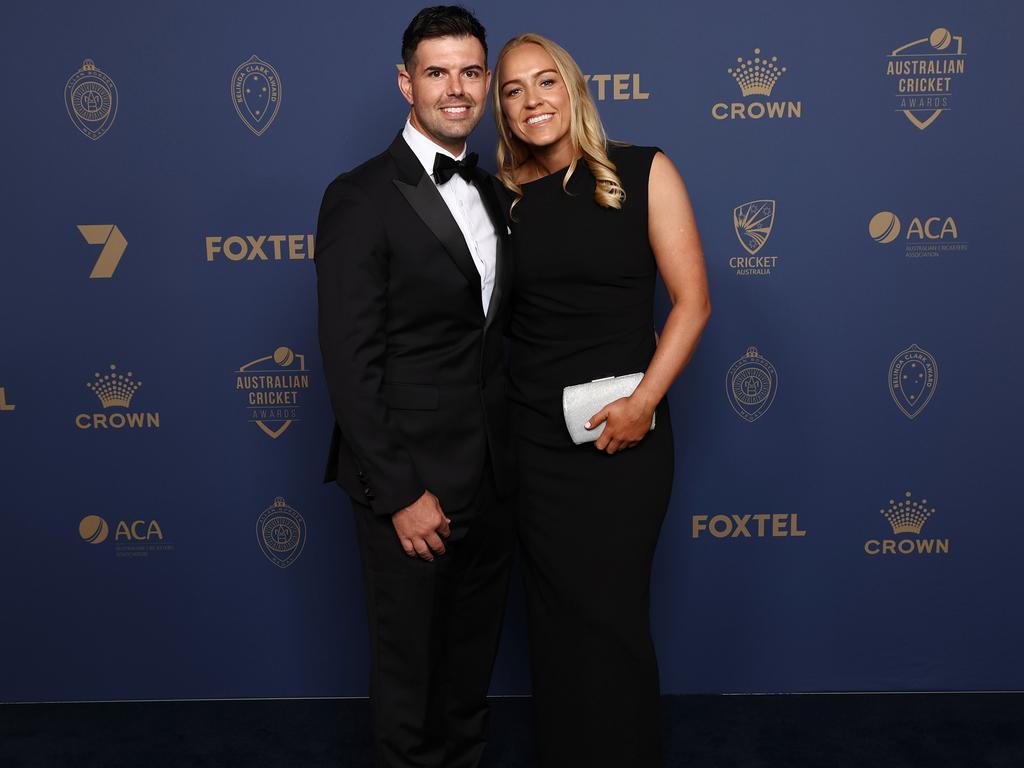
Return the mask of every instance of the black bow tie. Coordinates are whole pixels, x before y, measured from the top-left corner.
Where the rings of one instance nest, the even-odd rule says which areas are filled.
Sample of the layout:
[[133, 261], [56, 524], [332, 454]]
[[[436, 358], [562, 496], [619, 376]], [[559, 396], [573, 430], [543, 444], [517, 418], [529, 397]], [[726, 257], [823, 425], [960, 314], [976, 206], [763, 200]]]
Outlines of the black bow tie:
[[433, 169], [433, 177], [438, 185], [446, 183], [456, 174], [460, 175], [464, 180], [471, 183], [476, 179], [479, 173], [477, 168], [478, 156], [475, 152], [470, 154], [463, 160], [457, 161], [447, 155], [436, 153]]

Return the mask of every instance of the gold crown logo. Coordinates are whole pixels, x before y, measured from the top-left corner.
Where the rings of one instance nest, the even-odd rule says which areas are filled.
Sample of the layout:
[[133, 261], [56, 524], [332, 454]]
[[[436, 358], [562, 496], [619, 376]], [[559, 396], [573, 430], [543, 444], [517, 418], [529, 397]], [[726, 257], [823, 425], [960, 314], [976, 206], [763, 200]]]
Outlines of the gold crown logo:
[[82, 70], [87, 71], [93, 71], [97, 69], [94, 62], [92, 59], [86, 58], [83, 63]]
[[760, 56], [762, 49], [754, 48], [755, 58], [749, 59], [737, 58], [737, 66], [727, 69], [740, 87], [743, 96], [759, 95], [770, 96], [776, 82], [787, 69], [777, 65], [778, 57], [774, 55], [770, 58]]
[[116, 365], [110, 364], [110, 373], [102, 374], [98, 372], [94, 374], [95, 380], [85, 384], [98, 398], [105, 409], [114, 406], [129, 407], [132, 397], [142, 385], [141, 381], [134, 380], [132, 371], [125, 374], [116, 373]]
[[887, 519], [891, 526], [894, 534], [907, 533], [920, 534], [925, 523], [936, 511], [934, 507], [927, 508], [927, 498], [918, 502], [911, 499], [911, 492], [907, 491], [904, 495], [904, 500], [897, 502], [893, 499], [889, 499], [889, 508], [880, 510], [881, 514]]

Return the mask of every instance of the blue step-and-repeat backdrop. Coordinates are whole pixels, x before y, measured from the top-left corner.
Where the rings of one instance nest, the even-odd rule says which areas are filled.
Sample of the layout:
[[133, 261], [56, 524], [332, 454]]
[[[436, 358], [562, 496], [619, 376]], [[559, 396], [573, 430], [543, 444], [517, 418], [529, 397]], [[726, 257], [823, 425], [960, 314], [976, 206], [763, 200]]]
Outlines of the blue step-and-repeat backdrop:
[[[715, 310], [698, 352], [670, 394], [678, 453], [675, 488], [654, 571], [652, 615], [664, 692], [1024, 689], [1020, 480], [1021, 280], [1022, 97], [1015, 81], [1024, 6], [1007, 1], [808, 2], [521, 2], [477, 5], [494, 53], [512, 34], [538, 30], [577, 56], [612, 138], [663, 147], [687, 180], [701, 228]], [[395, 85], [401, 32], [419, 4], [337, 2], [128, 3], [18, 3], [4, 24], [3, 229], [8, 240], [0, 273], [0, 476], [3, 517], [0, 701], [365, 695], [368, 651], [360, 572], [348, 503], [340, 489], [320, 482], [332, 424], [315, 331], [314, 224], [323, 188], [333, 177], [386, 147], [407, 112]], [[528, 692], [524, 612], [515, 588], [493, 692]], [[493, 158], [493, 120], [487, 117], [470, 143]]]

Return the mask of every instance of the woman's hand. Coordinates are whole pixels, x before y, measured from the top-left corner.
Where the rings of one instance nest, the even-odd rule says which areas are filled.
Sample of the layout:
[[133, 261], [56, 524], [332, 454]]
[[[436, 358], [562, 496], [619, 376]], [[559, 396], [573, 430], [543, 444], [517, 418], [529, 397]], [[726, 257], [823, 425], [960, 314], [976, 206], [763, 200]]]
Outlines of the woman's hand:
[[606, 406], [589, 420], [585, 426], [590, 430], [597, 428], [600, 424], [605, 423], [605, 428], [595, 443], [596, 448], [609, 454], [637, 445], [649, 432], [656, 404], [635, 392], [632, 396], [618, 399]]

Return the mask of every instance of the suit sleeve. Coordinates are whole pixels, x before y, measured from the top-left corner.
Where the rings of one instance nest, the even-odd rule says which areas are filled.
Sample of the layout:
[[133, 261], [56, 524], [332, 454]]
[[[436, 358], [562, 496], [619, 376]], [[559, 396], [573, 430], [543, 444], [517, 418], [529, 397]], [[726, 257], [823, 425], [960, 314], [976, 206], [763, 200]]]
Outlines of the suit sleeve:
[[426, 490], [381, 395], [386, 344], [387, 295], [389, 266], [387, 237], [380, 213], [361, 190], [339, 179], [326, 189], [318, 220], [315, 259], [317, 275], [319, 340], [332, 409], [342, 434], [355, 455], [366, 491], [366, 501], [376, 514], [389, 515], [414, 502]]

